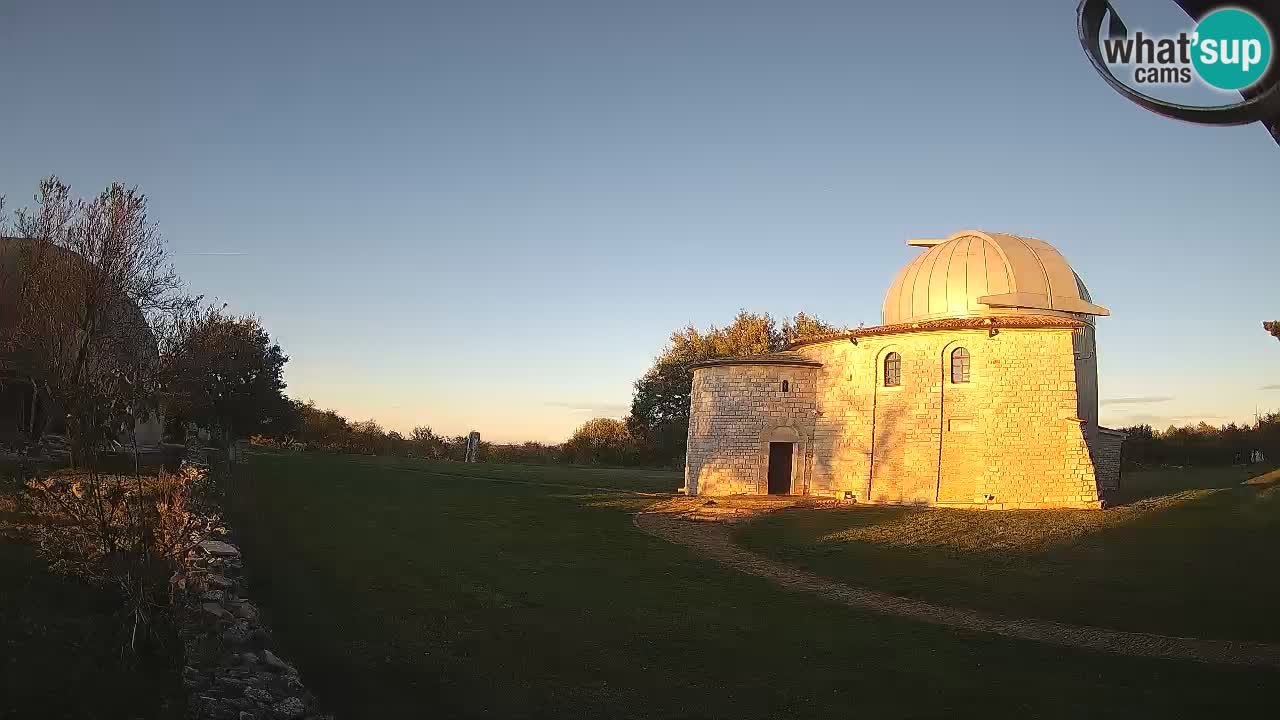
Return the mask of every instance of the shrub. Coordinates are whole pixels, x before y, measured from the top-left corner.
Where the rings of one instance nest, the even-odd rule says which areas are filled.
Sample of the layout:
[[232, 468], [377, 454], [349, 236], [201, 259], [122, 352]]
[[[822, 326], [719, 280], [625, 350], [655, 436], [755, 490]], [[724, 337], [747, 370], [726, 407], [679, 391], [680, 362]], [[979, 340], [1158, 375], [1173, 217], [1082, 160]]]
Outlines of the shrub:
[[42, 520], [34, 529], [38, 551], [54, 572], [78, 577], [96, 586], [118, 591], [125, 602], [130, 650], [137, 651], [139, 642], [146, 639], [153, 612], [168, 605], [168, 580], [174, 571], [183, 568], [196, 544], [213, 532], [221, 532], [220, 518], [210, 502], [215, 489], [206, 470], [187, 465], [176, 473], [164, 472], [152, 477], [105, 475], [71, 471], [26, 481], [25, 493], [31, 512]]

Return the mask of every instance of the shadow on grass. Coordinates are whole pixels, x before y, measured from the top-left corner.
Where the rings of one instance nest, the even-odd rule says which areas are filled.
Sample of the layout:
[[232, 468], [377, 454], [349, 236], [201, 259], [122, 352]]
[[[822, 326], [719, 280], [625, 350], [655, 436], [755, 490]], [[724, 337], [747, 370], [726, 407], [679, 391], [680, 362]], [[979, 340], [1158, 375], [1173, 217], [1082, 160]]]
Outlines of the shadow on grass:
[[911, 597], [1019, 617], [1032, 617], [1127, 630], [1199, 637], [1280, 641], [1280, 626], [1273, 609], [1280, 600], [1280, 575], [1274, 572], [1269, 548], [1280, 546], [1280, 472], [1251, 473], [1235, 468], [1212, 471], [1163, 471], [1129, 485], [1135, 496], [1128, 504], [1106, 510], [1037, 510], [994, 512], [894, 507], [786, 511], [762, 518], [739, 530], [735, 537], [744, 547], [836, 580]]
[[[250, 588], [281, 646], [339, 717], [478, 717], [745, 718], [875, 716], [1116, 717], [1254, 714], [1274, 698], [1274, 679], [1260, 672], [1105, 656], [963, 633], [828, 603], [732, 570], [635, 529], [628, 511], [644, 500], [630, 494], [582, 490], [604, 484], [593, 470], [558, 468], [555, 474], [512, 468], [512, 477], [541, 483], [499, 483], [452, 475], [399, 472], [345, 461], [250, 459], [228, 513], [253, 576]], [[999, 697], [992, 696], [991, 678], [999, 678]]]
[[1128, 471], [1123, 475], [1120, 487], [1109, 504], [1113, 507], [1129, 505], [1145, 500], [1159, 498], [1188, 491], [1225, 489], [1248, 485], [1252, 486], [1273, 484], [1280, 481], [1280, 470], [1268, 467], [1250, 466], [1231, 466], [1207, 468], [1169, 468], [1149, 470]]
[[181, 718], [185, 709], [184, 692], [177, 675], [180, 646], [166, 648], [163, 652], [141, 656], [129, 664], [122, 663], [121, 648], [128, 638], [117, 595], [89, 587], [74, 579], [53, 575], [15, 524], [0, 518], [0, 631], [0, 718], [79, 718], [104, 719]]

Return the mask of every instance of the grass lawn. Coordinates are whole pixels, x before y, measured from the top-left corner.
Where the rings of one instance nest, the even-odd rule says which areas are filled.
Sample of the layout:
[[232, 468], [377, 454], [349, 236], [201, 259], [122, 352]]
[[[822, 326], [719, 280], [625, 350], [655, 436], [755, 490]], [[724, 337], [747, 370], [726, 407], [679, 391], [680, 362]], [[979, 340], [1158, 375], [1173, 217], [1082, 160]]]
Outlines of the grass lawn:
[[535, 484], [549, 490], [561, 485], [566, 489], [620, 488], [640, 493], [659, 493], [669, 496], [684, 483], [682, 473], [673, 471], [633, 468], [603, 468], [584, 466], [546, 465], [467, 464], [455, 462], [431, 462], [409, 458], [346, 455], [329, 457], [335, 461], [371, 470], [410, 471], [421, 474], [435, 473], [439, 475], [481, 477], [513, 484]]
[[145, 659], [133, 669], [121, 666], [120, 650], [126, 638], [118, 617], [119, 601], [107, 593], [92, 590], [76, 580], [50, 575], [33, 548], [5, 526], [11, 521], [28, 521], [0, 508], [0, 718], [118, 719], [131, 718], [182, 718], [185, 698], [172, 658]]
[[764, 517], [738, 531], [737, 541], [748, 548], [837, 580], [918, 598], [1016, 616], [1028, 616], [1129, 630], [1198, 637], [1280, 641], [1280, 472], [1259, 475], [1239, 467], [1126, 473], [1123, 485], [1131, 503], [1105, 511], [1048, 511], [978, 512], [961, 510], [872, 507], [784, 512]]
[[254, 578], [251, 593], [265, 608], [278, 640], [322, 699], [344, 718], [461, 717], [755, 718], [804, 717], [928, 717], [983, 713], [987, 716], [1048, 717], [1241, 714], [1274, 706], [1280, 673], [1098, 655], [953, 631], [836, 606], [721, 567], [633, 529], [630, 513], [647, 499], [585, 488], [616, 487], [669, 491], [680, 483], [676, 472], [440, 464], [359, 457], [255, 455], [239, 474], [231, 518]]

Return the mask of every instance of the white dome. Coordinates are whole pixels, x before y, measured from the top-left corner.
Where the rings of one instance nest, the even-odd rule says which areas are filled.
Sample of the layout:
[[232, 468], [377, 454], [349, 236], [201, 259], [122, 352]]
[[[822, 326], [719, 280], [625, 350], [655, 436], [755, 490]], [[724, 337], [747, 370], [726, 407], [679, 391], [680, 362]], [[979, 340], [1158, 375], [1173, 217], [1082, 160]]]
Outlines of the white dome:
[[1092, 323], [1091, 316], [1110, 314], [1106, 308], [1093, 304], [1085, 286], [1066, 260], [1054, 247], [1038, 239], [966, 229], [943, 240], [914, 240], [907, 244], [929, 248], [899, 272], [886, 295], [883, 307], [883, 324], [888, 325], [940, 318], [1019, 314], [1066, 315]]

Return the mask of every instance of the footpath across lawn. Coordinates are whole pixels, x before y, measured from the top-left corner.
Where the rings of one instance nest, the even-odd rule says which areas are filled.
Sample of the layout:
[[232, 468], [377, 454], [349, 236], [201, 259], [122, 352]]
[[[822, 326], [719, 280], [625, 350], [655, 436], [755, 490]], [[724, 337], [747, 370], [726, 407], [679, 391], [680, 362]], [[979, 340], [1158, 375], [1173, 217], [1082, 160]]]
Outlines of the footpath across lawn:
[[634, 494], [575, 488], [671, 489], [680, 483], [677, 473], [445, 464], [312, 455], [256, 455], [238, 473], [230, 518], [253, 575], [253, 588], [288, 656], [298, 662], [307, 682], [343, 718], [438, 717], [778, 718], [867, 716], [1112, 717], [1244, 714], [1273, 707], [1280, 672], [1097, 655], [958, 632], [832, 605], [729, 570], [634, 529], [630, 514], [651, 500]]
[[1031, 617], [1168, 635], [1280, 642], [1280, 472], [1264, 473], [1236, 467], [1125, 473], [1124, 487], [1131, 503], [1101, 512], [1067, 510], [988, 512], [963, 510], [867, 506], [836, 509], [786, 511], [766, 516], [738, 530], [738, 544], [773, 558], [849, 584], [937, 602], [1018, 617]]

